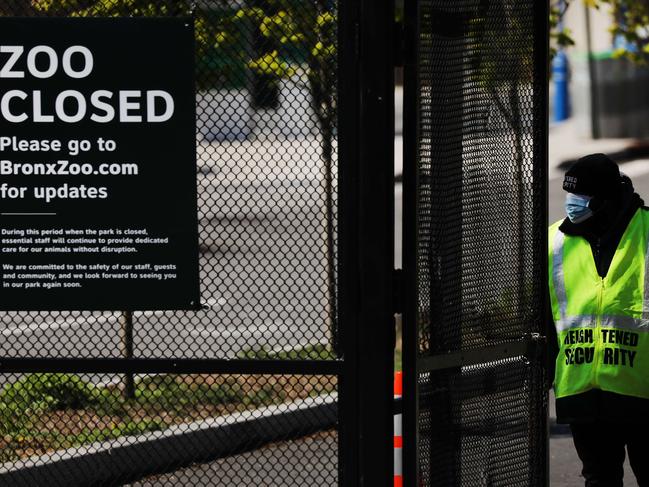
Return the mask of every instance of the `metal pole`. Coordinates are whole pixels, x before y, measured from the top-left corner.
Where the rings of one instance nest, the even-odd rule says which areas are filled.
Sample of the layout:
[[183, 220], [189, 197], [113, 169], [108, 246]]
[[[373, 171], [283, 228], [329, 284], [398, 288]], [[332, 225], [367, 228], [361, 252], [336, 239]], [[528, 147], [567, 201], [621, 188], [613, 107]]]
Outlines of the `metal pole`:
[[387, 487], [393, 484], [393, 420], [394, 314], [392, 285], [394, 258], [394, 61], [393, 56], [394, 14], [394, 0], [361, 0], [358, 55], [360, 83], [360, 112], [358, 200], [359, 221], [356, 229], [360, 299], [358, 306], [358, 373], [359, 402], [356, 414], [359, 425], [359, 477], [356, 482], [347, 485], [371, 487]]
[[592, 138], [596, 139], [600, 137], [600, 126], [599, 121], [600, 113], [597, 89], [598, 91], [598, 79], [595, 61], [592, 50], [592, 37], [589, 6], [584, 3], [584, 8], [586, 32], [587, 55], [590, 87], [591, 114], [591, 134]]
[[[537, 323], [540, 329], [530, 331], [545, 335], [545, 327], [548, 322], [549, 299], [547, 283], [548, 255], [546, 247], [548, 226], [548, 146], [549, 121], [548, 102], [549, 97], [548, 88], [549, 31], [549, 2], [544, 1], [535, 3], [534, 18], [535, 22], [534, 43], [534, 124], [533, 169], [534, 187], [540, 194], [534, 198], [534, 225], [533, 232], [539, 243], [537, 249], [541, 275], [534, 280], [534, 285], [540, 287], [534, 290], [533, 295], [543, 297], [542, 302], [536, 304], [540, 316]], [[549, 486], [549, 465], [550, 451], [548, 397], [548, 388], [544, 382], [553, 378], [546, 378], [547, 342], [540, 353], [530, 356], [530, 361], [537, 361], [531, 365], [539, 373], [533, 372], [532, 393], [537, 395], [531, 399], [537, 408], [538, 418], [543, 424], [531, 425], [530, 447], [538, 450], [537, 468], [531, 469], [529, 485]], [[533, 444], [533, 438], [540, 438], [537, 444]]]
[[[133, 344], [133, 315], [132, 311], [123, 311], [119, 318], [121, 335], [121, 354], [123, 359], [132, 359], [134, 347]], [[131, 373], [126, 373], [123, 377], [123, 395], [125, 399], [135, 399], [135, 392], [134, 375]]]
[[338, 141], [338, 260], [339, 264], [338, 279], [338, 321], [337, 340], [343, 359], [343, 372], [339, 378], [339, 486], [355, 486], [359, 477], [359, 447], [360, 427], [357, 416], [359, 406], [358, 341], [358, 305], [360, 298], [358, 267], [358, 200], [360, 97], [358, 63], [358, 44], [360, 0], [351, 0], [339, 4], [338, 20], [337, 81], [338, 108], [337, 113]]

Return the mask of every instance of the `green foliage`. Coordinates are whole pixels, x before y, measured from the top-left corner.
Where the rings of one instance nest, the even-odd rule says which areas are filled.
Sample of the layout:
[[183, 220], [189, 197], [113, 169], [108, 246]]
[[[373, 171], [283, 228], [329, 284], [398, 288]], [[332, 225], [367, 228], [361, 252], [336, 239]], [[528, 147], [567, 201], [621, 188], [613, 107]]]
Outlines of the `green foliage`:
[[[212, 26], [203, 16], [199, 15], [196, 22], [197, 47], [203, 54], [211, 48], [231, 48], [233, 44], [240, 43], [240, 36], [247, 31], [241, 28], [242, 22], [259, 30], [263, 36], [277, 43], [280, 49], [269, 63], [268, 58], [275, 50], [262, 53], [257, 59], [250, 59], [243, 64], [261, 74], [283, 77], [295, 76], [296, 71], [282, 61], [284, 47], [293, 47], [322, 61], [335, 56], [335, 38], [331, 35], [335, 28], [335, 16], [327, 9], [325, 0], [265, 0], [266, 9], [258, 8], [241, 8]], [[568, 7], [576, 3], [582, 3], [596, 9], [607, 9], [611, 14], [613, 23], [610, 34], [624, 38], [626, 45], [616, 51], [615, 56], [624, 56], [638, 62], [647, 62], [649, 58], [649, 0], [550, 0], [550, 24], [551, 50], [554, 54], [557, 49], [574, 45], [571, 31], [557, 28]], [[188, 14], [191, 1], [181, 0], [31, 0], [29, 7], [39, 12], [58, 15], [85, 16], [163, 16]], [[400, 20], [403, 16], [403, 5], [398, 1], [395, 16]], [[227, 2], [222, 2], [222, 7], [226, 8]], [[23, 10], [28, 7], [14, 7]]]
[[[328, 0], [249, 0], [247, 8], [231, 8], [231, 3], [221, 1], [219, 9], [202, 9], [194, 13], [197, 53], [200, 68], [204, 74], [198, 82], [206, 86], [230, 86], [245, 83], [245, 70], [271, 80], [289, 79], [308, 88], [312, 96], [312, 105], [325, 134], [333, 130], [335, 106], [336, 16]], [[81, 17], [98, 16], [164, 16], [187, 15], [192, 1], [181, 0], [32, 0], [31, 9], [50, 15], [65, 15]], [[251, 36], [257, 35], [268, 41], [251, 52]]]
[[275, 352], [269, 351], [264, 348], [253, 350], [247, 350], [238, 354], [238, 358], [243, 359], [253, 359], [270, 360], [274, 359], [283, 360], [337, 360], [335, 353], [326, 345], [320, 343], [315, 345], [310, 345], [289, 350]]
[[42, 12], [83, 17], [92, 16], [165, 16], [189, 14], [189, 2], [182, 0], [67, 0], [32, 0], [32, 6], [37, 10]]
[[574, 41], [570, 30], [565, 28], [560, 30], [559, 25], [570, 5], [572, 0], [566, 0], [562, 2], [559, 0], [550, 0], [550, 16], [549, 20], [550, 28], [550, 43], [551, 57], [553, 57], [559, 49], [568, 47], [574, 45]]
[[[246, 66], [256, 73], [277, 78], [291, 78], [300, 75], [303, 71], [296, 66], [305, 60], [309, 68], [306, 74], [313, 88], [317, 84], [323, 86], [328, 80], [322, 77], [321, 69], [333, 70], [336, 52], [336, 18], [333, 12], [328, 9], [323, 1], [266, 0], [266, 9], [258, 8], [243, 8], [236, 11], [231, 17], [222, 19], [217, 25], [213, 26], [213, 47], [226, 51], [238, 50], [242, 59], [248, 59]], [[241, 38], [252, 31], [267, 39], [267, 48], [251, 59], [253, 55]], [[329, 84], [328, 89], [333, 89]]]
[[131, 400], [124, 399], [118, 387], [97, 387], [75, 375], [46, 373], [28, 375], [4, 387], [0, 393], [0, 462], [13, 461], [20, 457], [54, 449], [70, 448], [89, 443], [165, 429], [172, 425], [202, 418], [204, 414], [216, 415], [261, 406], [281, 403], [287, 400], [291, 385], [278, 382], [254, 380], [250, 381], [234, 376], [219, 378], [208, 376], [183, 377], [175, 375], [159, 375], [146, 377], [136, 383], [135, 398]]
[[249, 61], [247, 66], [251, 69], [261, 74], [269, 76], [274, 76], [279, 78], [286, 77], [290, 77], [295, 74], [295, 70], [291, 68], [287, 62], [281, 60], [281, 59], [277, 50], [265, 54], [261, 57], [257, 59]]
[[0, 395], [0, 409], [4, 412], [10, 411], [19, 414], [33, 412], [56, 411], [68, 409], [78, 409], [92, 406], [98, 404], [102, 397], [100, 390], [91, 384], [84, 381], [78, 376], [70, 374], [43, 373], [27, 375], [18, 381], [5, 386]]
[[180, 411], [189, 407], [194, 407], [201, 404], [221, 405], [245, 402], [246, 396], [237, 382], [231, 378], [218, 386], [204, 383], [190, 384], [181, 380], [174, 376], [160, 375], [146, 378], [139, 382], [136, 391], [135, 401], [139, 406], [164, 411]]
[[611, 12], [615, 21], [611, 30], [612, 35], [622, 37], [627, 45], [618, 49], [615, 53], [616, 56], [626, 57], [636, 62], [645, 63], [649, 61], [649, 0], [608, 0]]
[[[617, 49], [614, 54], [617, 57], [625, 57], [635, 62], [643, 64], [649, 62], [649, 0], [582, 0], [583, 4], [591, 8], [600, 10], [605, 8], [610, 14], [613, 22], [610, 31], [612, 38], [618, 36], [625, 40], [625, 45]], [[551, 12], [550, 19], [552, 47], [554, 53], [559, 47], [566, 47], [574, 44], [570, 30], [559, 31], [557, 27], [566, 10], [573, 4], [578, 3], [574, 0], [565, 0], [563, 9], [560, 8], [560, 0], [551, 0]]]

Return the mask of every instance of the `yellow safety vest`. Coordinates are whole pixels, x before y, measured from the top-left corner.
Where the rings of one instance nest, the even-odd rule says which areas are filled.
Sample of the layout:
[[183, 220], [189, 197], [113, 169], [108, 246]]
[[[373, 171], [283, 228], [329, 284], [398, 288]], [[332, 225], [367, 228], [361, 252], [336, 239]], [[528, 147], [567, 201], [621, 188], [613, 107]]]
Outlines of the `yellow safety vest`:
[[549, 282], [552, 310], [560, 351], [556, 361], [555, 392], [557, 399], [596, 389], [649, 399], [649, 262], [647, 258], [649, 237], [649, 211], [638, 209], [629, 224], [618, 245], [606, 277], [602, 278], [598, 275], [590, 245], [584, 237], [568, 236], [557, 230], [561, 222], [556, 223], [549, 228]]

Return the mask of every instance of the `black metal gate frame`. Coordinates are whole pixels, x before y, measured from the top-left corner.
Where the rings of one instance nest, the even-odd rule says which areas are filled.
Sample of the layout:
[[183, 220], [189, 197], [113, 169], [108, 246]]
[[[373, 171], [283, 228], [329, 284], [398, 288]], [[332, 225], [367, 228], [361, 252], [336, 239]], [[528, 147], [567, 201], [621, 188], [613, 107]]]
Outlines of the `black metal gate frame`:
[[[405, 440], [403, 448], [403, 471], [404, 485], [413, 486], [420, 485], [419, 458], [419, 395], [417, 382], [420, 374], [501, 360], [509, 357], [526, 356], [533, 360], [546, 361], [547, 349], [544, 336], [533, 333], [517, 341], [482, 349], [427, 356], [419, 355], [417, 316], [417, 254], [416, 249], [418, 221], [417, 203], [418, 177], [419, 90], [418, 84], [420, 27], [419, 22], [419, 2], [415, 0], [405, 0], [404, 45], [404, 112], [403, 131], [404, 135], [403, 210], [403, 296], [403, 365], [405, 373], [403, 380], [403, 435]], [[542, 39], [546, 41], [534, 44], [534, 77], [547, 80], [549, 71], [549, 0], [542, 0], [534, 3], [534, 40]], [[537, 137], [534, 142], [534, 156], [535, 178], [546, 182], [548, 177], [548, 139]], [[543, 124], [547, 135], [548, 113], [548, 83], [544, 84], [544, 91], [534, 101], [535, 124]], [[548, 214], [547, 188], [540, 210], [541, 222], [546, 222]], [[547, 270], [547, 252], [541, 251], [540, 256], [542, 269]], [[449, 27], [440, 22], [435, 26], [445, 32]], [[543, 226], [544, 237], [540, 241], [547, 242], [547, 227]], [[549, 481], [549, 466], [546, 462], [546, 486]], [[546, 315], [548, 307], [545, 302], [541, 309]], [[549, 442], [546, 440], [546, 458], [548, 458]], [[547, 316], [542, 316], [542, 323], [547, 322]], [[483, 0], [482, 4], [487, 6], [490, 0]], [[547, 432], [547, 417], [544, 428]], [[544, 83], [536, 83], [537, 88]]]
[[393, 481], [393, 404], [392, 393], [394, 332], [393, 264], [394, 254], [394, 41], [394, 0], [339, 0], [339, 198], [339, 317], [341, 356], [340, 360], [314, 360], [196, 359], [0, 357], [1, 374], [40, 372], [147, 374], [279, 374], [334, 375], [339, 376], [339, 483], [346, 486], [389, 487]]

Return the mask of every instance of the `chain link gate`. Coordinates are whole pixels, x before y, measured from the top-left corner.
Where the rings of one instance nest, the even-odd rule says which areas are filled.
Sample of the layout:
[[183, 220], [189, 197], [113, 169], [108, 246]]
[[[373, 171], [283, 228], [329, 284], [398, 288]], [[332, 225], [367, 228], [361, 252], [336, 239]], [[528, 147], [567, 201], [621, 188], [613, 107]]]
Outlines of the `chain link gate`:
[[[335, 0], [0, 0], [0, 16], [25, 18], [182, 17], [195, 24], [197, 178], [202, 310], [196, 311], [1, 312], [0, 375], [0, 486], [134, 485], [360, 485], [379, 485], [391, 481], [391, 268], [393, 229], [390, 219], [392, 123], [390, 58], [393, 6], [374, 7], [370, 2]], [[358, 295], [369, 292], [377, 303], [362, 302]], [[148, 49], [156, 50], [156, 39], [147, 39]]]
[[423, 0], [407, 3], [407, 31], [404, 202], [406, 301], [404, 324], [404, 483], [410, 486], [547, 486], [547, 401], [543, 339], [545, 323], [546, 251], [546, 182], [548, 5], [544, 0]]

